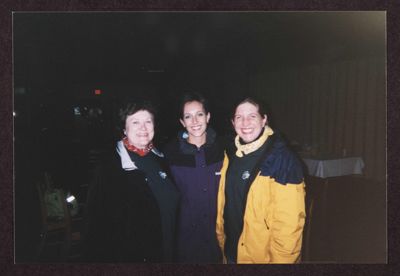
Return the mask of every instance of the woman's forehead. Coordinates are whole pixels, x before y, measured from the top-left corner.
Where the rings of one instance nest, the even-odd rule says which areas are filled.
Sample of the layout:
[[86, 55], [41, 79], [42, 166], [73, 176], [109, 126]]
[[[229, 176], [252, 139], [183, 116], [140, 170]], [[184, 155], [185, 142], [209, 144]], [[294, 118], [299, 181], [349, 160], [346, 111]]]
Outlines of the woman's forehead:
[[135, 114], [128, 115], [126, 120], [139, 119], [145, 119], [149, 118], [153, 119], [153, 116], [149, 111], [145, 110], [140, 110], [134, 113]]
[[197, 101], [189, 101], [191, 102], [186, 102], [184, 106], [184, 110], [193, 109], [199, 109], [203, 110], [204, 108], [203, 104], [201, 102]]
[[247, 113], [254, 112], [258, 113], [258, 106], [255, 105], [249, 102], [244, 102], [237, 106], [236, 111], [236, 113], [240, 113], [244, 112]]

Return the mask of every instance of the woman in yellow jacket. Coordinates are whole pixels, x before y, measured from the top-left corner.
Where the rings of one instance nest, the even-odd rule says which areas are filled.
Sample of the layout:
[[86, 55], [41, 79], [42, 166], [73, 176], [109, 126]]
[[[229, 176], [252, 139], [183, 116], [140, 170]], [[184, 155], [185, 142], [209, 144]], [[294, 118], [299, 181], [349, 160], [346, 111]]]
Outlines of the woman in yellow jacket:
[[266, 125], [267, 117], [259, 102], [252, 98], [246, 98], [237, 105], [232, 121], [236, 133], [235, 144], [231, 149], [226, 151], [222, 169], [218, 197], [217, 222], [216, 230], [220, 248], [223, 254], [225, 263], [295, 263], [300, 261], [300, 255], [303, 229], [305, 221], [305, 188], [301, 163], [274, 131]]

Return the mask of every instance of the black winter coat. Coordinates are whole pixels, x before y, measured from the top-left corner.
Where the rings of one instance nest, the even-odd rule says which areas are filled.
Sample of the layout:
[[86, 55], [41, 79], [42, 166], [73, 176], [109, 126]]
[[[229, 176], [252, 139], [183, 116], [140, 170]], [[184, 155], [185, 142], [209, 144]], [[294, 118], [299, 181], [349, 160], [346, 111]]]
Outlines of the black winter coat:
[[122, 169], [119, 155], [114, 151], [105, 160], [95, 173], [94, 179], [89, 190], [86, 213], [86, 229], [84, 237], [84, 261], [93, 262], [162, 262], [162, 237], [160, 211], [156, 200], [150, 188], [146, 182], [144, 173], [139, 170], [126, 171]]

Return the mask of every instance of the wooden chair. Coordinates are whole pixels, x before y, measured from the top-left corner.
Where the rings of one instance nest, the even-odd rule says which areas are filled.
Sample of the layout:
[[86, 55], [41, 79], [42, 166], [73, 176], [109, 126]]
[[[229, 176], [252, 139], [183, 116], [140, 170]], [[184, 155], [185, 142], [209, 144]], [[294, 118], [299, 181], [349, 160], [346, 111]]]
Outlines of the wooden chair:
[[[67, 205], [65, 192], [61, 189], [53, 189], [53, 183], [51, 177], [48, 173], [44, 173], [44, 181], [37, 182], [36, 186], [38, 193], [41, 211], [42, 223], [42, 227], [40, 235], [41, 239], [37, 250], [36, 257], [38, 261], [43, 261], [43, 256], [44, 250], [50, 247], [56, 247], [60, 253], [58, 256], [54, 256], [50, 260], [64, 261], [68, 261], [72, 243], [80, 240], [80, 232], [72, 232], [72, 221], [69, 209]], [[61, 216], [53, 217], [49, 212], [46, 202], [46, 193], [50, 191], [54, 192], [53, 196], [58, 200], [58, 204], [62, 207], [63, 213]]]

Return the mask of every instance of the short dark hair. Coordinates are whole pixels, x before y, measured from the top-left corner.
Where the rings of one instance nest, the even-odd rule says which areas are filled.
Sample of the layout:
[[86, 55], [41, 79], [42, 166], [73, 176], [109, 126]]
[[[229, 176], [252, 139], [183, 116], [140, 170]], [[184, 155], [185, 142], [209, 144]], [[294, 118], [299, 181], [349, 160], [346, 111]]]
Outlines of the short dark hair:
[[258, 112], [262, 117], [267, 114], [266, 106], [265, 102], [261, 99], [257, 97], [251, 96], [252, 97], [247, 97], [240, 100], [235, 104], [232, 112], [231, 117], [233, 120], [237, 107], [240, 105], [244, 103], [249, 103], [254, 105], [258, 108]]
[[137, 112], [142, 110], [147, 111], [152, 115], [153, 119], [154, 122], [155, 120], [156, 114], [156, 110], [154, 106], [150, 101], [144, 100], [140, 100], [138, 101], [125, 103], [120, 109], [119, 112], [120, 128], [121, 132], [125, 127], [126, 120], [128, 116], [135, 114]]
[[191, 92], [193, 93], [187, 93], [183, 95], [180, 104], [180, 118], [183, 118], [183, 116], [185, 104], [191, 102], [196, 101], [202, 104], [203, 107], [206, 114], [209, 112], [208, 107], [208, 103], [204, 96], [199, 93], [195, 92]]

